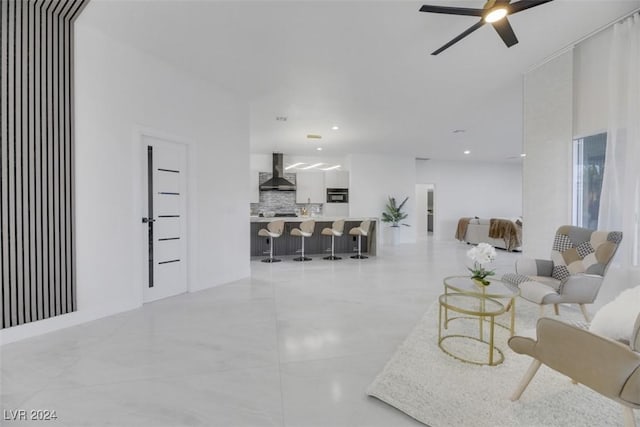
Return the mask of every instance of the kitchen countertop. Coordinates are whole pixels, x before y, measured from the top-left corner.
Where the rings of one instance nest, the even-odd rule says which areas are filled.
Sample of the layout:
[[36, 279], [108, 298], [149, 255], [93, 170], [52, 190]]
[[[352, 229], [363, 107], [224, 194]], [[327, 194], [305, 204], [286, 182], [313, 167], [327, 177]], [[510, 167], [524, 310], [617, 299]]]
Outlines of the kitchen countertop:
[[282, 220], [286, 222], [300, 222], [312, 219], [318, 222], [332, 222], [340, 219], [344, 219], [346, 221], [363, 221], [365, 220], [378, 221], [378, 218], [373, 217], [369, 218], [359, 217], [343, 217], [323, 216], [291, 217], [274, 217], [270, 218], [254, 216], [250, 216], [250, 223], [266, 223], [277, 220]]

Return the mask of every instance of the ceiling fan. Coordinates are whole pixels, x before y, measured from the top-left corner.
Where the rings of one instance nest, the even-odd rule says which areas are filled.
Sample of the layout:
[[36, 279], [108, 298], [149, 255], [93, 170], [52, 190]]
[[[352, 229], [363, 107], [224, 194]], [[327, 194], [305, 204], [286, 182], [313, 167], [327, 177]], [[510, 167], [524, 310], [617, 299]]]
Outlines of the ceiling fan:
[[488, 0], [482, 9], [443, 6], [423, 5], [420, 9], [421, 12], [437, 13], [480, 17], [480, 20], [475, 24], [449, 42], [432, 53], [432, 55], [437, 55], [443, 51], [478, 29], [487, 23], [491, 24], [507, 46], [511, 47], [519, 42], [508, 20], [507, 16], [520, 12], [524, 10], [550, 2], [551, 0], [522, 0], [512, 3], [508, 0]]

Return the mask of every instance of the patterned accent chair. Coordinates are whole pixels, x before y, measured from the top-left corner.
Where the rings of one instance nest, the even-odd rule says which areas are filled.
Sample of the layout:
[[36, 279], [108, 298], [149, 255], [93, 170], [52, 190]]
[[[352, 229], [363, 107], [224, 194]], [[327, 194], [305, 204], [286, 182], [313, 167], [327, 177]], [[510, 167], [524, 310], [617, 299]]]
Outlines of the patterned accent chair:
[[608, 267], [622, 239], [622, 232], [596, 231], [575, 226], [565, 225], [558, 228], [554, 241], [550, 260], [523, 258], [516, 261], [516, 273], [505, 274], [502, 279], [505, 283], [519, 287], [523, 298], [540, 305], [540, 315], [542, 316], [546, 305], [553, 304], [555, 313], [559, 314], [558, 303], [574, 303], [579, 305], [586, 320], [590, 321], [585, 305], [593, 303], [598, 293]]

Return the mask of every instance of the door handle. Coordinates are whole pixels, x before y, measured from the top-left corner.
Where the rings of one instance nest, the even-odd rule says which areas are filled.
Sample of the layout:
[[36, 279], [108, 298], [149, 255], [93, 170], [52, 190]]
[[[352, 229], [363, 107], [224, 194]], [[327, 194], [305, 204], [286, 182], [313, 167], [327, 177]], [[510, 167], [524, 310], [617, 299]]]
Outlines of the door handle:
[[142, 223], [152, 223], [156, 221], [156, 220], [152, 218], [148, 218], [144, 217], [142, 219]]

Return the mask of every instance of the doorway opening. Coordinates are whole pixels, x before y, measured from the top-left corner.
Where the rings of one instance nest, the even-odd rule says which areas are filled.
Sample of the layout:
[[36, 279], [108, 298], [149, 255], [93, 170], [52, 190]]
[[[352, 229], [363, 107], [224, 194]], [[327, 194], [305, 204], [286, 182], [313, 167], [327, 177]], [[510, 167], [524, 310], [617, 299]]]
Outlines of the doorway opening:
[[435, 184], [416, 184], [416, 218], [417, 236], [419, 239], [423, 239], [433, 236], [435, 225]]

